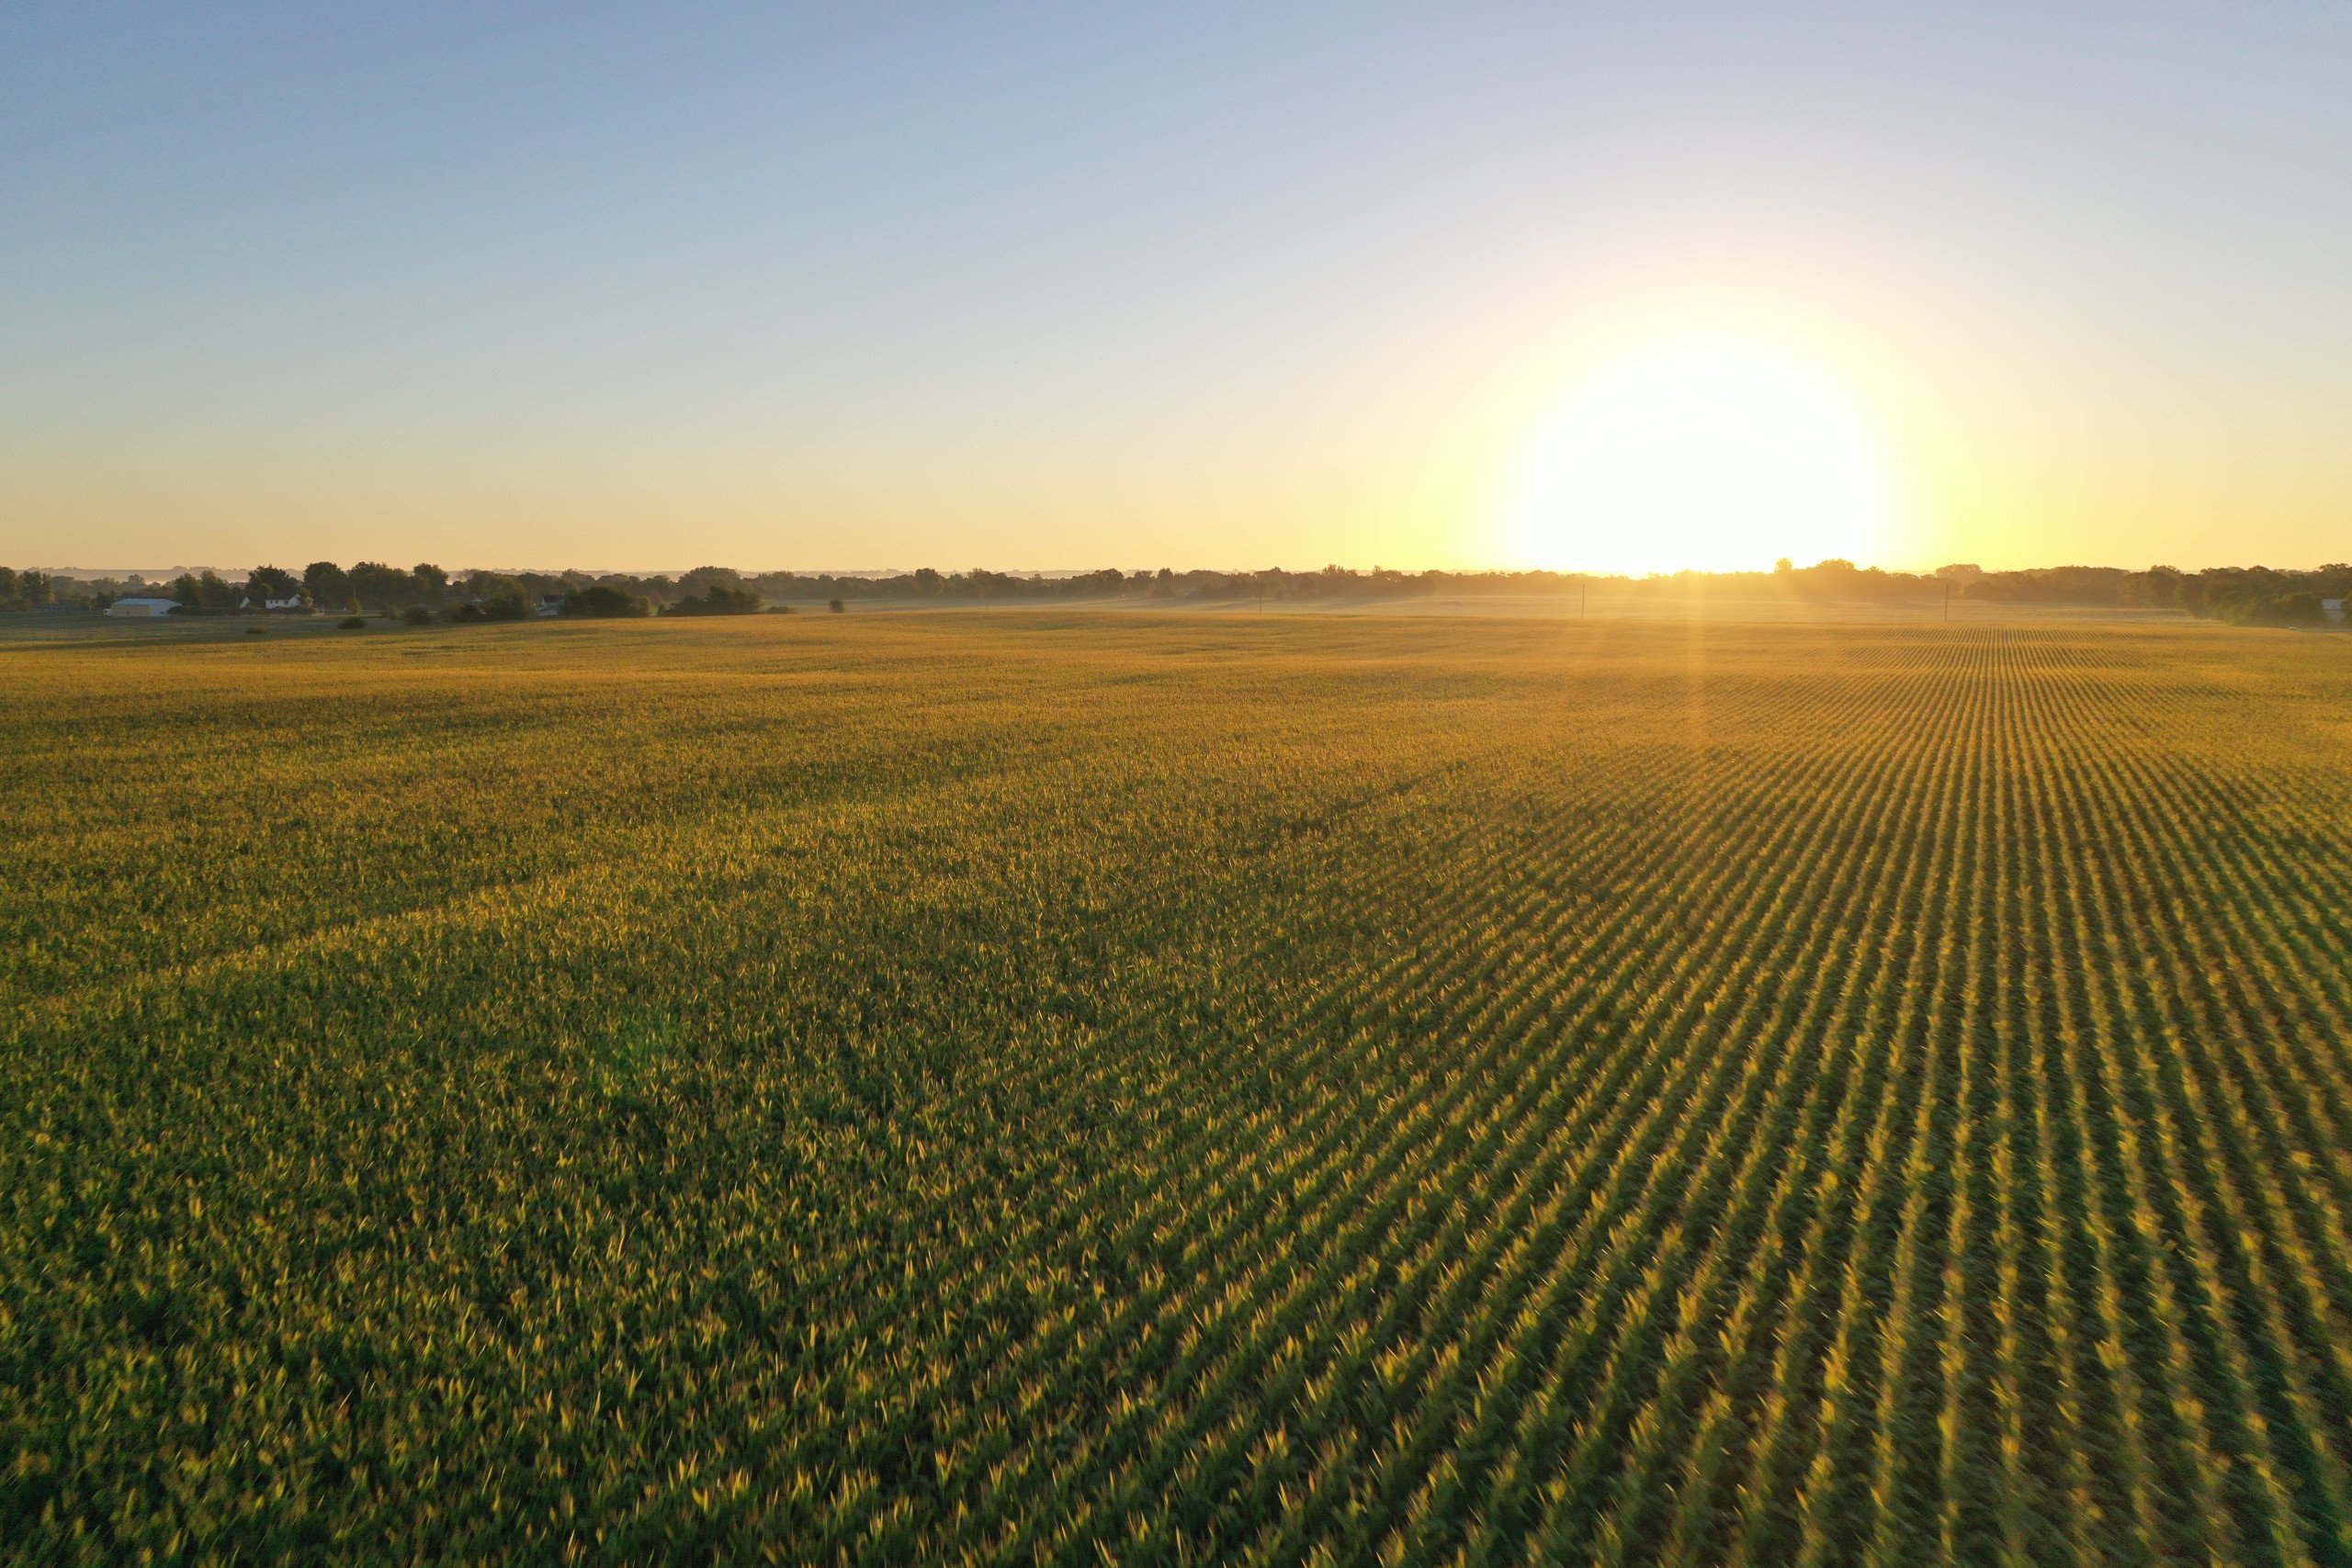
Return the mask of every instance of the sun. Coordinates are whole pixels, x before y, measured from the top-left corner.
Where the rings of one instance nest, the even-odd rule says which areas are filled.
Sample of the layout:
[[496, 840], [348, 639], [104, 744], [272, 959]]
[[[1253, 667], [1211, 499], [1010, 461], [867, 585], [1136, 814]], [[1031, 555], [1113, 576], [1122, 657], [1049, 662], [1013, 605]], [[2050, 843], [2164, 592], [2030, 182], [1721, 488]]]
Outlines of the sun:
[[1869, 425], [1833, 381], [1799, 359], [1752, 344], [1710, 343], [1665, 345], [1611, 364], [1579, 383], [1536, 429], [1508, 503], [1507, 547], [1520, 561], [1554, 570], [1635, 574], [1653, 571], [1761, 570], [1783, 555], [1804, 564], [1835, 556], [1866, 561], [1882, 553], [1893, 523], [1885, 463]]

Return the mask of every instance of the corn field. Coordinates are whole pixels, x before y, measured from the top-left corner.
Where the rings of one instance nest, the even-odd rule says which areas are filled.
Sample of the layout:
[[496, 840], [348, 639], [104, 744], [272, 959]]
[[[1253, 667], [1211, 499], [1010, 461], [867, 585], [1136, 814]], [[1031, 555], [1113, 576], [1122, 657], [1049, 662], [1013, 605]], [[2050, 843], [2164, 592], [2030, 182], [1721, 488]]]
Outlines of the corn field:
[[618, 1561], [1815, 1564], [2352, 1562], [2352, 643], [2192, 625], [1761, 626], [1002, 612], [0, 644], [0, 1553], [17, 1561]]

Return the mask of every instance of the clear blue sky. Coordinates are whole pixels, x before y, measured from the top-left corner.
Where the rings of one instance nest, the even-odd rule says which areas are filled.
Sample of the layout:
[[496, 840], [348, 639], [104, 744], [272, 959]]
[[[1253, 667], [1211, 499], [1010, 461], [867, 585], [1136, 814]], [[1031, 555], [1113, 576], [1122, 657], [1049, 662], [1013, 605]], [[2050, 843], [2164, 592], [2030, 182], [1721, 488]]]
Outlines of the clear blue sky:
[[0, 23], [0, 560], [127, 566], [369, 556], [465, 565], [1035, 567], [1477, 563], [1510, 554], [1489, 523], [1504, 477], [1582, 374], [1654, 336], [1768, 342], [1816, 366], [1867, 413], [1911, 498], [1889, 561], [2313, 562], [2352, 551], [2352, 5], [1850, 6], [13, 6]]

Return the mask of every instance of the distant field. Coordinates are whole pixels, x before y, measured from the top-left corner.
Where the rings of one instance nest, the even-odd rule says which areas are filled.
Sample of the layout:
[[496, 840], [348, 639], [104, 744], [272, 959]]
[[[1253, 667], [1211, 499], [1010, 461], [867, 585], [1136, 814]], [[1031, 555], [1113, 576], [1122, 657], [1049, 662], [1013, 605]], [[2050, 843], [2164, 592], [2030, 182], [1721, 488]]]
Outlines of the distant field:
[[1382, 1562], [2346, 1562], [2352, 1550], [2352, 639], [2171, 624], [1834, 625], [1009, 612], [232, 635], [153, 627], [0, 643], [0, 1554], [38, 1562], [173, 1557]]

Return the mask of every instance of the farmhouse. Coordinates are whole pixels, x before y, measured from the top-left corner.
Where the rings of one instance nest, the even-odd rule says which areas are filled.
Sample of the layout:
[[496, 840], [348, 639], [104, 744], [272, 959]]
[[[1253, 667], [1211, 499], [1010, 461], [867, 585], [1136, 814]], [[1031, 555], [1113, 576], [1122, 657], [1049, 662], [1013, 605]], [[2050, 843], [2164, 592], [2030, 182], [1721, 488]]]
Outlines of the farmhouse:
[[2321, 599], [2321, 608], [2330, 624], [2340, 626], [2346, 624], [2345, 600], [2340, 597]]
[[241, 599], [240, 608], [248, 611], [259, 610], [271, 612], [298, 611], [304, 607], [300, 593], [298, 592], [284, 597], [268, 597], [257, 599], [249, 594]]
[[168, 615], [181, 608], [177, 601], [168, 598], [146, 597], [131, 597], [117, 600], [104, 611], [107, 616], [129, 618], [155, 617]]

